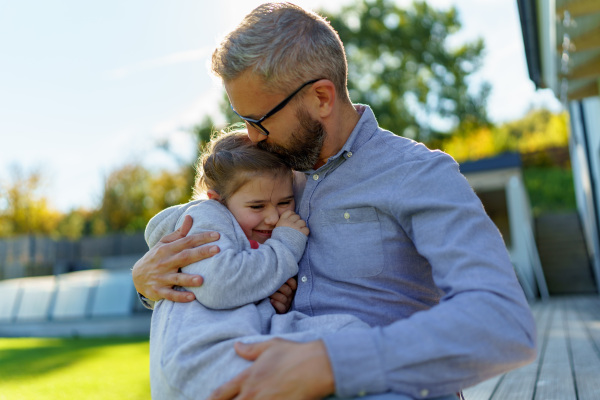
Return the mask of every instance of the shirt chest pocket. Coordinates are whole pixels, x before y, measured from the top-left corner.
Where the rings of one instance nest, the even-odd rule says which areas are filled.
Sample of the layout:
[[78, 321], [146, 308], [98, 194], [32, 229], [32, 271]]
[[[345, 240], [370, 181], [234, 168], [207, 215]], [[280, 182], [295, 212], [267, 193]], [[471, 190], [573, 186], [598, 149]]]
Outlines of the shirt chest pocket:
[[318, 237], [315, 242], [319, 248], [319, 254], [323, 255], [322, 264], [322, 273], [333, 278], [343, 280], [347, 278], [358, 278], [374, 276], [382, 272], [384, 259], [380, 221], [376, 209], [372, 207], [361, 207], [357, 208], [326, 210], [320, 210], [318, 224]]

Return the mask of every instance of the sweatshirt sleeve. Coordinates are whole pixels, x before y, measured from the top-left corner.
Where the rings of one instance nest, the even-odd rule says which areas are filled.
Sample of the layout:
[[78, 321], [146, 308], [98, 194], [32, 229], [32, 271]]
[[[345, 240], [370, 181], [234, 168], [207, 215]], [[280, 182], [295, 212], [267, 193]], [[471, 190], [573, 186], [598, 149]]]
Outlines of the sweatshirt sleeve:
[[209, 200], [187, 210], [176, 226], [181, 225], [184, 215], [189, 214], [193, 219], [193, 225], [189, 235], [207, 231], [216, 231], [220, 233], [220, 239], [214, 244], [220, 247], [220, 252], [211, 257], [184, 267], [182, 272], [203, 275], [204, 283], [199, 287], [186, 287], [185, 289], [194, 293], [198, 301], [207, 307], [215, 309], [227, 309], [262, 300], [274, 293], [291, 277], [298, 273], [298, 263], [303, 253], [307, 240], [307, 236], [292, 228], [283, 227], [274, 229], [272, 237], [256, 249], [251, 249], [250, 243], [229, 211], [219, 203]]
[[452, 393], [530, 362], [535, 358], [536, 338], [534, 321], [498, 230], [486, 214], [479, 200], [451, 158], [444, 155], [430, 162], [415, 162], [411, 167], [411, 172], [398, 187], [398, 195], [389, 200], [396, 202], [396, 216], [418, 251], [430, 263], [435, 283], [444, 293], [438, 305], [386, 326], [359, 331], [333, 333], [324, 339], [336, 381], [336, 394], [341, 397], [353, 397], [360, 393], [377, 393], [390, 391], [409, 395], [413, 398], [435, 397]]

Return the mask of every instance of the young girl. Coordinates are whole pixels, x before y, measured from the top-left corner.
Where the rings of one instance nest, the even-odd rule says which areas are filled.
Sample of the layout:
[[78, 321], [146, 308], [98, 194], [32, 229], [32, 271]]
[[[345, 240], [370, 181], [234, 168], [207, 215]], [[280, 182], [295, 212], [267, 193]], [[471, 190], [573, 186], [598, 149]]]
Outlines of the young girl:
[[[235, 132], [222, 135], [212, 141], [208, 150], [199, 163], [193, 202], [164, 210], [151, 220], [146, 229], [146, 239], [150, 248], [163, 236], [177, 229], [187, 214], [194, 218], [190, 234], [206, 231], [218, 231], [221, 237], [216, 243], [221, 251], [214, 256], [183, 268], [183, 272], [202, 275], [204, 280], [203, 286], [186, 288], [195, 294], [197, 302], [179, 303], [163, 300], [156, 304], [153, 312], [150, 339], [150, 367], [152, 399], [204, 399], [216, 388], [233, 378], [251, 364], [235, 354], [233, 344], [240, 340], [247, 343], [266, 340], [275, 336], [298, 341], [316, 340], [328, 333], [345, 327], [360, 328], [368, 326], [356, 318], [348, 315], [330, 315], [311, 317], [295, 312], [277, 315], [268, 297], [275, 292], [290, 278], [297, 274], [299, 261], [303, 253], [309, 231], [305, 223], [295, 212], [292, 171], [274, 154], [261, 150], [251, 143], [245, 132]], [[198, 200], [205, 194], [210, 200]]]

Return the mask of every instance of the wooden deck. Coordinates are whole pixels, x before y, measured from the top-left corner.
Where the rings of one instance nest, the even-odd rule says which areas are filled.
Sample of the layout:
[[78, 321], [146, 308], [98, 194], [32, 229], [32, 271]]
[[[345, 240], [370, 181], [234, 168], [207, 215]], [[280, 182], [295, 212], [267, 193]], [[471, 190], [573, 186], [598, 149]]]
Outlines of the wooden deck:
[[536, 362], [480, 384], [463, 392], [466, 400], [572, 400], [600, 400], [600, 295], [585, 296], [553, 297], [547, 302], [532, 303], [531, 307], [537, 323], [538, 353]]

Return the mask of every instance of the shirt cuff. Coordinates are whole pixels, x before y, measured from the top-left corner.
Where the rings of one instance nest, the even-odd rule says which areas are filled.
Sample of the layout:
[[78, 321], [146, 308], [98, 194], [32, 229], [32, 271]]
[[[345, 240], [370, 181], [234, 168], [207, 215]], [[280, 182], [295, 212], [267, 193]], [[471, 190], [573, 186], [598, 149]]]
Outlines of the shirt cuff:
[[138, 298], [144, 307], [150, 310], [153, 310], [154, 308], [155, 302], [151, 300], [150, 300], [143, 295], [141, 293], [137, 292]]
[[364, 330], [346, 330], [323, 337], [333, 371], [337, 396], [341, 398], [363, 396], [369, 393], [381, 393], [389, 390], [386, 383], [385, 372], [379, 355], [380, 353], [376, 337], [378, 327]]

